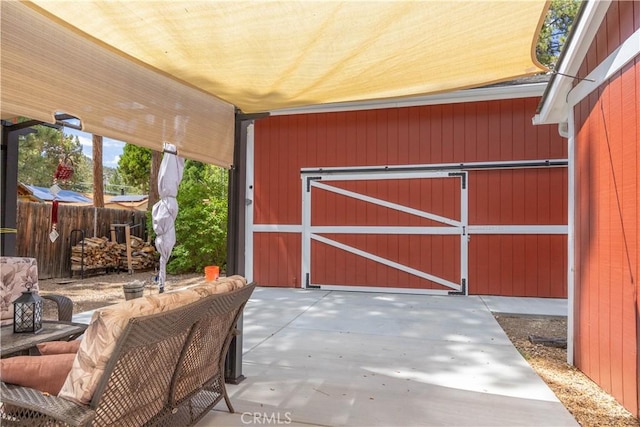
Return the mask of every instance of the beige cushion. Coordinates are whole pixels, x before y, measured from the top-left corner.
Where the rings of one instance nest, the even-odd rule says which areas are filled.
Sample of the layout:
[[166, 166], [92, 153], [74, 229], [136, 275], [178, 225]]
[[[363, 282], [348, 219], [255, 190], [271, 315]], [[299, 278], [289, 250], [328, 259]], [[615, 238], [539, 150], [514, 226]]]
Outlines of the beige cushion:
[[38, 293], [38, 279], [37, 262], [35, 258], [17, 257], [12, 257], [2, 256], [0, 259], [0, 325], [7, 325], [13, 323], [13, 316], [14, 312], [13, 301], [22, 295], [22, 292], [27, 290], [27, 285], [31, 286], [34, 293]]
[[241, 288], [247, 284], [243, 276], [232, 276], [213, 282], [207, 282], [187, 288], [161, 294], [152, 295], [123, 302], [97, 310], [94, 314], [81, 342], [77, 355], [72, 368], [60, 392], [60, 396], [85, 404], [89, 403], [98, 384], [118, 340], [130, 318], [160, 313], [192, 303], [205, 296], [226, 292]]
[[54, 341], [37, 344], [36, 346], [41, 355], [63, 354], [68, 353], [77, 353], [82, 340], [73, 340], [71, 341]]
[[18, 356], [0, 360], [0, 379], [4, 382], [31, 388], [54, 395], [58, 394], [67, 376], [71, 369], [75, 354], [71, 353], [64, 354], [35, 356]]

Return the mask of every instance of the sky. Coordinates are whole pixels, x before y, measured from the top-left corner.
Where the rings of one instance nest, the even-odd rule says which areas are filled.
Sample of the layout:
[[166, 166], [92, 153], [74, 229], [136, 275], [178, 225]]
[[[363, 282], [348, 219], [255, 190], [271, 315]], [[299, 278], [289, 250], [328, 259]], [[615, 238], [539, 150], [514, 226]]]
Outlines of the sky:
[[[122, 154], [125, 143], [120, 141], [104, 137], [103, 140], [103, 166], [114, 168], [118, 167], [118, 160]], [[92, 134], [66, 127], [63, 130], [65, 135], [69, 135], [78, 136], [80, 142], [82, 146], [83, 153], [92, 160], [93, 149], [92, 144]]]

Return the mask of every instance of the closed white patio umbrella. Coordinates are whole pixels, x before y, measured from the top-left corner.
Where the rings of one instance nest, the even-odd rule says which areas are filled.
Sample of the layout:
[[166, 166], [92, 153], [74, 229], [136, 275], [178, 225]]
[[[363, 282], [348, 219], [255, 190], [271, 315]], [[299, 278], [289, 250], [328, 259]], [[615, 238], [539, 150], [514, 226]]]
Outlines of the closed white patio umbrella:
[[175, 221], [178, 211], [177, 195], [179, 186], [182, 179], [184, 166], [184, 159], [178, 156], [175, 145], [165, 143], [164, 148], [164, 155], [160, 167], [158, 175], [158, 187], [160, 200], [152, 207], [152, 216], [153, 228], [156, 234], [156, 249], [161, 253], [158, 277], [159, 291], [164, 293], [164, 287], [166, 279], [166, 266], [176, 241], [175, 228]]

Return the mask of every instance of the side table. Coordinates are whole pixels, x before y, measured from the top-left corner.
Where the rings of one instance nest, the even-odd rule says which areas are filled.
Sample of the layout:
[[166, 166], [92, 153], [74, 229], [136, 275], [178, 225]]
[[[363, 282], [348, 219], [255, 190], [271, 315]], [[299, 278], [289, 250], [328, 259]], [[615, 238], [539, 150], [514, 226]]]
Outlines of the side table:
[[13, 325], [7, 325], [0, 328], [1, 333], [0, 340], [0, 356], [2, 358], [23, 353], [40, 343], [52, 341], [69, 341], [75, 339], [84, 333], [88, 325], [79, 323], [55, 321], [43, 321], [43, 328], [38, 334], [28, 333], [13, 333]]

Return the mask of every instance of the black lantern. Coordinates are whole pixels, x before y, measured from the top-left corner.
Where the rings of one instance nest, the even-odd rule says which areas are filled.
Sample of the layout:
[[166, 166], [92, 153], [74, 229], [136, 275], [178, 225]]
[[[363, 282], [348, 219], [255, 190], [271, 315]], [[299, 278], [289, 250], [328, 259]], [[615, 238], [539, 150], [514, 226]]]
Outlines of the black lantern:
[[27, 284], [27, 290], [22, 292], [22, 295], [13, 302], [14, 308], [14, 317], [13, 328], [15, 333], [22, 333], [26, 332], [37, 333], [42, 330], [43, 304], [42, 298], [38, 295], [31, 292], [31, 286]]

